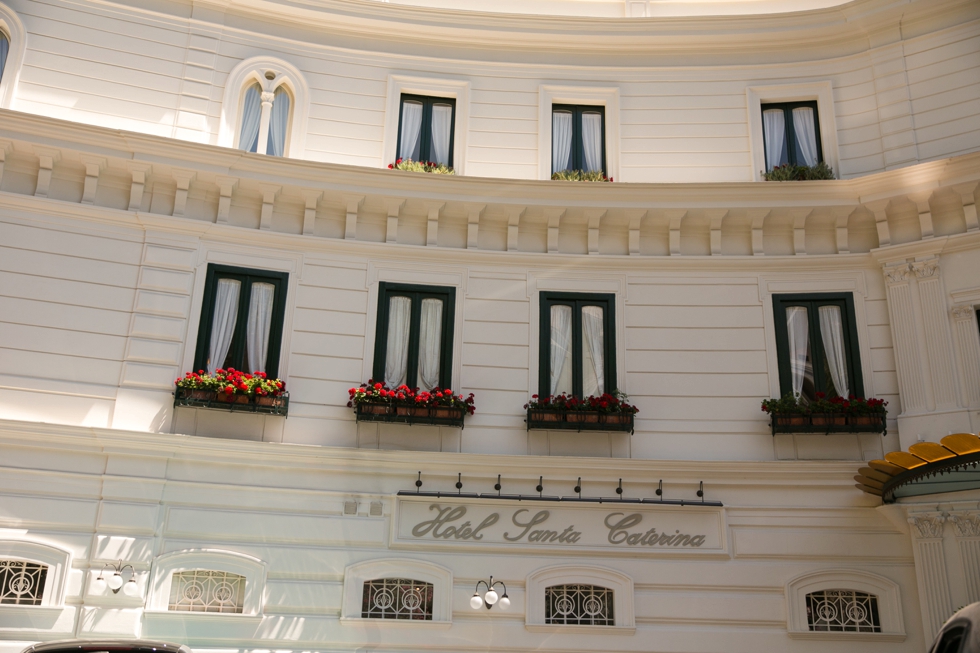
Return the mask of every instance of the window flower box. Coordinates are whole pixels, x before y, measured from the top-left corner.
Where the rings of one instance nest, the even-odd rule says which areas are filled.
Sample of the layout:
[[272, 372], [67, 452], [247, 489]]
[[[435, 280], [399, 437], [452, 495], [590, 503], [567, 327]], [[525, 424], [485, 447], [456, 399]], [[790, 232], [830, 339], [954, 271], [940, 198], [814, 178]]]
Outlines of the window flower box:
[[357, 388], [350, 388], [348, 406], [354, 409], [356, 422], [370, 422], [414, 424], [464, 428], [464, 417], [475, 412], [473, 393], [465, 398], [461, 395], [456, 395], [450, 390], [435, 388], [428, 392], [403, 386], [390, 390], [384, 383], [369, 381]]
[[581, 399], [563, 394], [541, 398], [536, 395], [532, 395], [532, 401], [525, 405], [527, 429], [628, 432], [632, 434], [634, 430], [634, 416], [638, 409], [626, 402], [627, 397], [620, 392]]
[[174, 393], [174, 407], [185, 407], [215, 409], [236, 412], [246, 412], [282, 416], [287, 416], [289, 400], [288, 391], [276, 397], [250, 397], [246, 395], [228, 395], [214, 391], [188, 391], [177, 387]]
[[879, 433], [886, 435], [887, 402], [879, 399], [867, 399], [851, 397], [847, 399], [836, 397], [827, 400], [825, 393], [817, 392], [815, 400], [805, 400], [799, 395], [787, 395], [780, 399], [771, 399], [762, 401], [762, 410], [770, 414], [770, 424], [772, 435], [790, 433]]
[[226, 410], [234, 412], [248, 412], [282, 416], [286, 416], [288, 412], [289, 395], [280, 379], [268, 379], [263, 372], [248, 374], [229, 368], [228, 370], [220, 369], [214, 374], [208, 374], [201, 370], [197, 373], [189, 372], [175, 381], [174, 406]]

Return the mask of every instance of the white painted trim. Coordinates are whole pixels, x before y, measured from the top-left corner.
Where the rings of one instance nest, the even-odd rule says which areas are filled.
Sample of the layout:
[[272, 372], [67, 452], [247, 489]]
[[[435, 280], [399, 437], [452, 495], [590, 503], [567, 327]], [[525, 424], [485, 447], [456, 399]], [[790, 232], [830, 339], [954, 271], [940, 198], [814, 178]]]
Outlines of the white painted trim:
[[[865, 571], [850, 569], [838, 569], [813, 572], [799, 576], [790, 581], [786, 586], [787, 608], [787, 629], [791, 637], [797, 638], [841, 641], [849, 640], [900, 641], [906, 637], [903, 619], [899, 586], [891, 580]], [[870, 593], [877, 596], [881, 633], [844, 633], [840, 632], [816, 633], [809, 630], [806, 611], [806, 594], [829, 589], [843, 589]]]
[[605, 108], [606, 175], [614, 179], [620, 178], [620, 91], [618, 87], [592, 87], [553, 85], [542, 84], [539, 88], [538, 139], [538, 179], [551, 180], [552, 150], [552, 105], [556, 103], [602, 106]]
[[183, 616], [200, 614], [216, 618], [223, 618], [227, 616], [261, 616], [266, 577], [266, 564], [257, 558], [237, 552], [209, 549], [195, 549], [172, 552], [159, 556], [152, 563], [150, 579], [146, 603], [146, 612], [168, 612], [168, 607], [173, 573], [203, 569], [234, 573], [246, 577], [246, 586], [241, 615], [216, 615], [212, 613], [179, 613]]
[[821, 146], [824, 160], [833, 170], [836, 177], [841, 179], [839, 152], [832, 84], [829, 80], [820, 82], [750, 87], [746, 88], [747, 110], [749, 125], [749, 141], [752, 166], [752, 180], [762, 181], [765, 168], [765, 156], [761, 107], [761, 103], [773, 103], [807, 101], [816, 100], [821, 139]]
[[22, 22], [15, 12], [9, 8], [6, 4], [0, 3], [0, 31], [4, 32], [9, 40], [8, 54], [0, 81], [0, 108], [7, 109], [15, 108], [16, 89], [24, 62], [27, 42], [27, 34]]
[[[345, 570], [341, 623], [346, 625], [371, 624], [400, 625], [408, 627], [419, 625], [427, 625], [431, 627], [442, 627], [452, 622], [453, 575], [450, 569], [427, 561], [411, 559], [389, 558], [366, 561], [350, 565]], [[433, 584], [432, 621], [421, 621], [366, 619], [361, 618], [363, 589], [364, 582], [383, 578], [405, 578]]]
[[464, 175], [468, 156], [469, 99], [470, 82], [466, 80], [420, 77], [397, 74], [388, 75], [385, 122], [381, 160], [379, 162], [380, 167], [385, 168], [396, 160], [400, 99], [403, 93], [435, 97], [454, 98], [456, 103], [455, 113], [453, 167], [456, 175]]
[[[616, 570], [597, 566], [567, 564], [546, 567], [533, 572], [526, 579], [526, 627], [533, 632], [543, 631], [582, 634], [586, 632], [608, 634], [615, 631], [635, 631], [634, 606], [634, 590], [632, 578]], [[592, 627], [588, 626], [568, 626], [545, 624], [545, 589], [550, 586], [579, 583], [599, 586], [613, 590], [614, 616], [615, 626]]]
[[[237, 147], [241, 111], [244, 91], [253, 82], [260, 83], [263, 92], [274, 92], [279, 86], [285, 86], [292, 96], [292, 104], [289, 125], [289, 134], [284, 153], [284, 157], [303, 158], [305, 154], [305, 145], [309, 112], [309, 89], [306, 81], [297, 67], [279, 58], [262, 56], [241, 61], [229, 74], [225, 84], [221, 112], [217, 145], [232, 148]], [[266, 73], [273, 73], [273, 79], [266, 79]]]
[[0, 543], [0, 559], [9, 559], [20, 560], [47, 565], [48, 569], [45, 580], [40, 606], [28, 606], [20, 605], [14, 606], [0, 605], [0, 614], [9, 607], [15, 607], [20, 609], [47, 608], [63, 606], [67, 581], [67, 576], [71, 568], [72, 555], [68, 550], [64, 550], [48, 544], [24, 540], [2, 539]]

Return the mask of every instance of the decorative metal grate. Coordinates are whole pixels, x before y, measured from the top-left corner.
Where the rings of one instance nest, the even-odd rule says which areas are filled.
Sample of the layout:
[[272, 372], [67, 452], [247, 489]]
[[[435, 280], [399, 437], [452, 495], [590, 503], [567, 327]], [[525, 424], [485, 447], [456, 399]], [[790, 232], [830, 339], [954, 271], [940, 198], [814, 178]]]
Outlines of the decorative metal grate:
[[362, 604], [362, 618], [421, 620], [432, 620], [433, 596], [433, 584], [407, 579], [388, 578], [368, 581], [364, 582]]
[[0, 560], [0, 604], [35, 605], [41, 605], [48, 566], [41, 564], [17, 560]]
[[548, 624], [595, 625], [615, 625], [614, 618], [613, 590], [597, 586], [580, 584], [570, 584], [548, 587], [545, 591], [546, 612], [544, 621]]
[[866, 593], [849, 590], [826, 590], [808, 594], [806, 598], [807, 616], [810, 631], [835, 632], [881, 632], [877, 601], [877, 596]]
[[244, 576], [226, 572], [205, 570], [192, 570], [194, 571], [175, 572], [172, 577], [169, 610], [179, 611], [229, 613], [243, 613], [243, 599], [246, 581]]

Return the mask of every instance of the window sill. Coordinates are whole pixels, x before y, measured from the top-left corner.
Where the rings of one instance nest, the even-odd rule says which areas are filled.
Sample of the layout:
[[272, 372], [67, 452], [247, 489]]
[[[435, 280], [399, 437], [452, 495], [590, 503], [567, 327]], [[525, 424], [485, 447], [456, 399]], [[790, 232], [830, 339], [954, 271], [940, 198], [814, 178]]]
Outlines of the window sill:
[[541, 633], [563, 633], [573, 635], [595, 634], [608, 635], [634, 635], [636, 631], [636, 627], [617, 626], [564, 625], [554, 624], [525, 624], [525, 628], [530, 632]]
[[340, 617], [340, 623], [345, 626], [362, 627], [362, 628], [379, 626], [380, 627], [406, 627], [430, 629], [438, 629], [442, 630], [449, 629], [452, 625], [452, 621], [422, 620], [390, 619], [378, 619], [351, 617]]
[[633, 433], [634, 427], [634, 414], [614, 413], [604, 413], [589, 411], [576, 411], [537, 409], [528, 408], [526, 418], [527, 430], [565, 430], [588, 431], [623, 432]]
[[286, 417], [288, 412], [289, 396], [288, 392], [284, 392], [281, 397], [250, 397], [243, 395], [221, 395], [217, 392], [196, 390], [190, 391], [179, 388], [174, 391], [174, 407], [201, 408], [234, 412], [242, 412], [262, 414]]
[[902, 633], [871, 633], [849, 632], [837, 632], [791, 631], [788, 634], [791, 639], [833, 641], [866, 641], [889, 642], [902, 642], [906, 640], [906, 634]]
[[260, 615], [250, 615], [234, 613], [201, 612], [183, 611], [152, 611], [146, 610], [144, 614], [144, 620], [160, 623], [164, 623], [187, 619], [191, 619], [195, 621], [214, 621], [253, 624], [260, 624], [264, 617]]

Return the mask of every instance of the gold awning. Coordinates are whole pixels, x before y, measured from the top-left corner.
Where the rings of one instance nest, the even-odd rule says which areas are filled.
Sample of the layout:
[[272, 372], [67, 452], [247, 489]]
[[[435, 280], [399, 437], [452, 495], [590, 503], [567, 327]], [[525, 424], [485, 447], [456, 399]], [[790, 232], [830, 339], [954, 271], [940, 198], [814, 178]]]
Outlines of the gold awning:
[[913, 482], [920, 477], [929, 476], [959, 467], [965, 464], [976, 464], [980, 448], [980, 437], [967, 433], [947, 435], [939, 443], [929, 442], [919, 442], [909, 447], [908, 451], [891, 452], [885, 455], [885, 460], [874, 460], [859, 469], [854, 478], [857, 482], [855, 486], [866, 493], [882, 497], [887, 501], [891, 498], [891, 492], [901, 485]]

